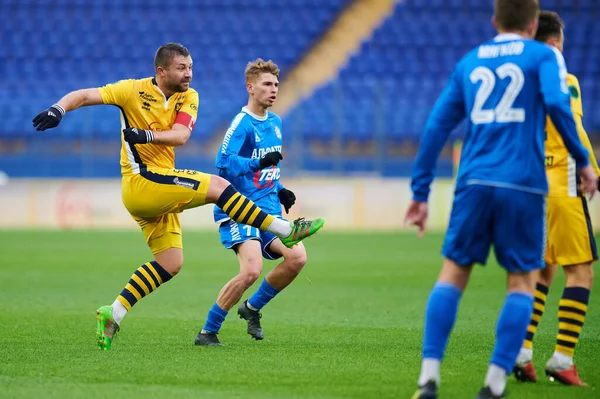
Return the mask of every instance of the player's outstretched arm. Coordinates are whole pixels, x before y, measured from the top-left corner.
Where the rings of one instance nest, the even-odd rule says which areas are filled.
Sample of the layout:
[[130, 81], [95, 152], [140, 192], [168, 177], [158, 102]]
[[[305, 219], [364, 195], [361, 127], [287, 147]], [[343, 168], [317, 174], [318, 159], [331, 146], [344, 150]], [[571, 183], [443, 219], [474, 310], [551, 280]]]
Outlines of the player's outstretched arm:
[[69, 93], [62, 98], [55, 104], [51, 106], [34, 117], [32, 121], [35, 128], [39, 131], [43, 131], [47, 129], [57, 127], [65, 113], [76, 109], [83, 106], [104, 104], [98, 88], [89, 88], [87, 89], [81, 89]]

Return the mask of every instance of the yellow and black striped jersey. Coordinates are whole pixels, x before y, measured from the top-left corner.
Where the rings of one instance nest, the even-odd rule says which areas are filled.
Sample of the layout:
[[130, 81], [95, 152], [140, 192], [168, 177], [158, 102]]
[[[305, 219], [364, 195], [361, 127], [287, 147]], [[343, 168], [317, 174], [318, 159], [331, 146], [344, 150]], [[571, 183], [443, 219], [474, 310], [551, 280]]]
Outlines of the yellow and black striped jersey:
[[[575, 161], [570, 155], [559, 133], [549, 117], [547, 117], [546, 130], [545, 152], [546, 160], [546, 172], [549, 186], [548, 197], [574, 197], [578, 196], [578, 179]], [[571, 107], [576, 124], [580, 140], [588, 151], [590, 162], [596, 171], [600, 176], [600, 170], [598, 167], [590, 141], [582, 124], [583, 112], [580, 88], [578, 80], [574, 75], [567, 74], [567, 82], [571, 98]]]
[[[172, 129], [174, 123], [183, 123], [192, 130], [197, 116], [199, 99], [198, 94], [194, 89], [190, 88], [186, 92], [176, 93], [167, 99], [156, 83], [155, 78], [145, 78], [137, 80], [133, 79], [119, 81], [99, 88], [103, 103], [115, 105], [120, 108], [122, 129], [133, 127], [147, 130], [164, 131]], [[122, 142], [120, 160], [122, 175], [138, 174], [146, 171], [146, 167], [174, 168], [174, 147], [165, 145], [150, 144], [135, 145], [125, 142], [121, 133]]]

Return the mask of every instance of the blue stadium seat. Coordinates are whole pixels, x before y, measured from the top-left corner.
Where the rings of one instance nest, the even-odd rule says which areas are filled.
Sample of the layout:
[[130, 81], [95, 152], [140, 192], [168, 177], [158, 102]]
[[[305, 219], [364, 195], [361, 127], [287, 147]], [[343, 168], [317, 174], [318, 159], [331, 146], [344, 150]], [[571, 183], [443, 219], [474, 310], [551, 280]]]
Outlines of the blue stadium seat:
[[[169, 41], [180, 41], [191, 50], [194, 61], [195, 77], [192, 85], [200, 94], [199, 120], [191, 140], [202, 140], [222, 128], [245, 103], [247, 95], [244, 88], [243, 71], [247, 62], [258, 57], [274, 59], [282, 70], [282, 78], [327, 28], [339, 13], [352, 0], [287, 0], [283, 3], [264, 0], [170, 0], [167, 8], [163, 0], [112, 0], [108, 2], [93, 2], [81, 0], [5, 0], [0, 3], [0, 13], [4, 16], [0, 31], [3, 41], [0, 51], [0, 71], [4, 74], [0, 86], [0, 101], [3, 106], [10, 104], [8, 116], [0, 127], [0, 137], [13, 137], [32, 131], [31, 120], [35, 114], [51, 104], [67, 92], [82, 87], [95, 87], [124, 78], [138, 78], [154, 75], [153, 56], [159, 46]], [[119, 122], [114, 111], [102, 109], [91, 113], [81, 110], [67, 116], [68, 122], [56, 129], [56, 135], [78, 139], [89, 130], [96, 136], [118, 141]], [[5, 158], [1, 157], [0, 169], [4, 168]]]
[[[318, 91], [292, 111], [286, 119], [297, 120], [299, 111], [308, 120], [314, 132], [319, 132], [320, 137], [333, 139], [335, 134], [326, 130], [328, 123], [316, 126], [323, 116], [316, 110], [331, 110], [330, 119], [336, 120], [341, 115], [343, 120], [335, 122], [336, 133], [341, 128], [341, 135], [349, 139], [359, 138], [364, 140], [376, 138], [375, 126], [385, 126], [385, 134], [389, 140], [417, 139], [425, 124], [428, 114], [445, 85], [453, 67], [464, 54], [485, 39], [491, 39], [495, 34], [489, 19], [493, 13], [492, 3], [478, 0], [417, 0], [398, 3], [392, 16], [383, 23], [342, 69], [337, 79]], [[591, 131], [600, 131], [600, 113], [592, 111], [600, 107], [600, 89], [595, 81], [599, 75], [600, 37], [600, 26], [594, 22], [600, 12], [600, 3], [594, 0], [580, 0], [574, 1], [546, 0], [543, 5], [560, 13], [566, 24], [565, 56], [570, 72], [578, 76], [582, 85], [586, 115], [586, 127]], [[335, 94], [338, 87], [344, 88], [342, 99]], [[373, 89], [373, 81], [382, 82], [379, 89]], [[377, 106], [378, 95], [386, 100]], [[308, 117], [307, 112], [315, 112]]]

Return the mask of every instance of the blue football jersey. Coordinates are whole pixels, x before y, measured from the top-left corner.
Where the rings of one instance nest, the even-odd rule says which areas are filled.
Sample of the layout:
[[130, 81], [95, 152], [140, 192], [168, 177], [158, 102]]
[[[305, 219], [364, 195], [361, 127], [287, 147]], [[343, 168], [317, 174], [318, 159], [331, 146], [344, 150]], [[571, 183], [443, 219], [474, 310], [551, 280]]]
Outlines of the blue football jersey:
[[[234, 118], [225, 134], [222, 144], [216, 157], [216, 165], [219, 175], [227, 180], [241, 193], [253, 201], [266, 212], [275, 215], [281, 215], [281, 205], [277, 194], [283, 187], [280, 182], [280, 166], [273, 166], [260, 170], [259, 161], [267, 152], [282, 151], [282, 123], [280, 117], [270, 111], [263, 117], [254, 114], [245, 107]], [[215, 222], [222, 222], [228, 220], [229, 216], [219, 207], [215, 205], [214, 212]]]
[[514, 34], [504, 33], [477, 47], [464, 56], [457, 65], [445, 89], [431, 112], [421, 139], [421, 146], [414, 165], [411, 186], [416, 201], [427, 201], [437, 159], [451, 131], [465, 118], [467, 123], [456, 184], [457, 188], [468, 184], [479, 184], [510, 188], [541, 194], [547, 194], [544, 148], [546, 115], [550, 116], [560, 132], [567, 148], [579, 167], [588, 165], [587, 152], [579, 140], [570, 105], [570, 99], [566, 81], [567, 70], [561, 52], [549, 46]]

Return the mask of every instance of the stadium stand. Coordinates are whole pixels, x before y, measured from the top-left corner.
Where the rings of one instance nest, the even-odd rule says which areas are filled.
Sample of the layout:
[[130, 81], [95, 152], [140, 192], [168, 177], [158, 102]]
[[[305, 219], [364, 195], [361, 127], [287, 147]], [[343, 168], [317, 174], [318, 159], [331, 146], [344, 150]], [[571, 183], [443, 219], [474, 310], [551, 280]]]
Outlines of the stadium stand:
[[[327, 159], [340, 150], [352, 161], [347, 163], [345, 171], [373, 171], [395, 175], [409, 173], [411, 162], [404, 155], [414, 154], [420, 133], [433, 104], [445, 85], [452, 68], [461, 57], [485, 38], [492, 38], [495, 33], [490, 22], [493, 2], [473, 0], [434, 0], [430, 1], [407, 1], [398, 3], [392, 17], [376, 30], [371, 38], [340, 72], [337, 78], [318, 90], [310, 97], [292, 110], [284, 122], [301, 123], [305, 139], [313, 143], [311, 154], [314, 158], [305, 163], [305, 168], [328, 168]], [[565, 56], [570, 72], [579, 77], [584, 101], [585, 124], [590, 132], [600, 131], [600, 114], [592, 111], [599, 108], [600, 92], [597, 81], [600, 50], [600, 28], [593, 23], [600, 15], [600, 3], [590, 0], [567, 1], [548, 0], [543, 3], [545, 8], [558, 11], [566, 22], [566, 35]], [[447, 147], [443, 170], [450, 173], [450, 147]], [[461, 133], [460, 127], [455, 133], [458, 138]]]
[[194, 157], [188, 162], [199, 168], [213, 167], [214, 155], [202, 160], [194, 150], [237, 112], [246, 101], [243, 73], [246, 63], [258, 57], [276, 60], [285, 74], [323, 33], [349, 0], [288, 0], [281, 2], [262, 0], [170, 0], [168, 8], [159, 0], [113, 0], [101, 2], [78, 0], [5, 0], [0, 3], [0, 12], [3, 16], [0, 33], [5, 40], [0, 48], [1, 68], [4, 78], [0, 85], [0, 102], [6, 115], [0, 128], [0, 168], [12, 176], [26, 175], [31, 176], [118, 176], [118, 135], [120, 126], [116, 107], [94, 107], [69, 114], [57, 129], [40, 134], [31, 129], [31, 118], [72, 89], [97, 86], [124, 78], [139, 78], [153, 75], [153, 56], [159, 45], [171, 41], [182, 42], [193, 53], [195, 78], [192, 85], [200, 94], [199, 119], [190, 144], [182, 153]]
[[[153, 75], [152, 58], [157, 47], [168, 41], [180, 41], [191, 50], [195, 63], [194, 87], [200, 92], [199, 122], [189, 143], [178, 151], [178, 166], [212, 170], [215, 150], [206, 144], [223, 134], [222, 129], [246, 100], [242, 71], [247, 61], [259, 57], [275, 59], [282, 69], [281, 81], [325, 33], [351, 0], [288, 0], [280, 2], [265, 0], [171, 0], [167, 9], [160, 0], [113, 0], [102, 2], [79, 0], [5, 0], [0, 3], [2, 45], [0, 49], [0, 70], [5, 78], [0, 83], [0, 103], [5, 113], [0, 129], [0, 168], [12, 176], [70, 176], [81, 177], [118, 176], [118, 116], [114, 107], [94, 107], [69, 114], [58, 128], [41, 134], [31, 129], [31, 118], [71, 89], [96, 86], [127, 77], [138, 78]], [[469, 49], [494, 33], [490, 20], [493, 3], [476, 0], [405, 0], [397, 4], [391, 17], [373, 31], [335, 78], [283, 115], [293, 169], [329, 173], [376, 173], [386, 175], [408, 174], [421, 129], [434, 102], [444, 86], [454, 64]], [[567, 24], [565, 56], [570, 71], [578, 76], [581, 84], [586, 127], [591, 134], [600, 130], [600, 84], [599, 76], [600, 38], [600, 3], [594, 0], [546, 0], [542, 6], [559, 12]], [[448, 149], [442, 164], [443, 173], [449, 173], [450, 153]]]

